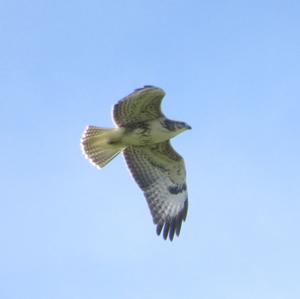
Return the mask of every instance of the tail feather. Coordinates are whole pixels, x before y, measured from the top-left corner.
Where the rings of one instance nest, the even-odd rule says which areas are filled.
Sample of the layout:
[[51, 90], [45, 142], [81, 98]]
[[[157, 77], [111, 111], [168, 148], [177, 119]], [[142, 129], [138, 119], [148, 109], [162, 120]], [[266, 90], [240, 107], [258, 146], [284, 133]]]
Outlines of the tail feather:
[[105, 129], [93, 126], [88, 126], [82, 136], [81, 141], [81, 147], [83, 152], [87, 159], [89, 159], [92, 164], [99, 168], [103, 167], [107, 164], [122, 151], [124, 147], [117, 143], [112, 143], [111, 140], [117, 136], [118, 132], [116, 129]]

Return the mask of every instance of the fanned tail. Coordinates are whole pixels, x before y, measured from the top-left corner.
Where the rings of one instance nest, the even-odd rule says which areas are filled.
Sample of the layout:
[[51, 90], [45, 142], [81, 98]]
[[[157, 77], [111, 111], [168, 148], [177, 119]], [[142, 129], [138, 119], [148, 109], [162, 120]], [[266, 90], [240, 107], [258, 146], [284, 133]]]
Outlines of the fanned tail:
[[94, 165], [99, 168], [103, 167], [107, 164], [123, 150], [124, 146], [120, 145], [117, 141], [120, 136], [120, 132], [116, 129], [106, 129], [93, 126], [88, 126], [84, 132], [81, 139], [81, 147], [84, 154], [89, 161]]

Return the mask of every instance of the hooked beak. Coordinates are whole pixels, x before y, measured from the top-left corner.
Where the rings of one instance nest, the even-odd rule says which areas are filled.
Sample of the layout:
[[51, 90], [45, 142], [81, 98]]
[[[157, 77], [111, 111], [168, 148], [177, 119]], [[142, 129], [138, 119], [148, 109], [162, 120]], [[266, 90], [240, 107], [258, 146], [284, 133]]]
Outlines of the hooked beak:
[[189, 130], [193, 129], [192, 128], [190, 125], [186, 125], [186, 129]]

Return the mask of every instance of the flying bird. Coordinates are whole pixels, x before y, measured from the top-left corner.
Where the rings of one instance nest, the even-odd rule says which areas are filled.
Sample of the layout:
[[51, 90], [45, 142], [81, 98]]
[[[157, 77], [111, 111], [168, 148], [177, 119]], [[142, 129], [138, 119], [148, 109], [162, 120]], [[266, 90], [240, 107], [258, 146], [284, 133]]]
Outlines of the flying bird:
[[173, 148], [170, 143], [170, 139], [191, 128], [187, 123], [167, 119], [161, 111], [161, 102], [166, 93], [160, 88], [148, 85], [138, 89], [114, 105], [112, 113], [116, 127], [111, 129], [92, 126], [88, 126], [81, 137], [81, 148], [87, 159], [98, 168], [102, 168], [121, 152], [122, 152], [133, 177], [143, 192], [149, 206], [156, 229], [157, 235], [163, 234], [163, 238], [173, 240], [175, 234], [179, 236], [182, 223], [186, 219], [188, 207], [188, 201], [185, 164], [183, 159]]

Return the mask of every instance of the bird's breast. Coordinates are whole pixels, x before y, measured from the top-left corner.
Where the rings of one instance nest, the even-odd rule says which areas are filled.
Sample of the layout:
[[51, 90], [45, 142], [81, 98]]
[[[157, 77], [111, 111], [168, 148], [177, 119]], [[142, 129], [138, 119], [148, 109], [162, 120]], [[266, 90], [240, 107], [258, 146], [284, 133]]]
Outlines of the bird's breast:
[[123, 136], [122, 141], [125, 145], [136, 145], [141, 146], [150, 144], [159, 143], [168, 140], [173, 137], [173, 132], [170, 132], [168, 129], [161, 125], [159, 121], [156, 120], [154, 121], [139, 123], [135, 124], [128, 127], [126, 129]]

